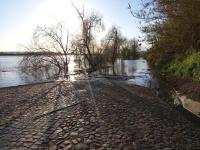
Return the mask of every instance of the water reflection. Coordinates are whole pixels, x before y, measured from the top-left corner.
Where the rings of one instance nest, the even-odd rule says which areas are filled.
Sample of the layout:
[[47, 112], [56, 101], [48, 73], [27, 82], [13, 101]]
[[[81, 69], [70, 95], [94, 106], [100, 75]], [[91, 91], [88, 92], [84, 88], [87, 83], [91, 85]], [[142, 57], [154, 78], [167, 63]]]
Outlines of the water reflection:
[[[62, 74], [60, 74], [57, 68], [52, 66], [42, 68], [35, 70], [33, 69], [23, 68], [20, 63], [22, 61], [23, 57], [24, 56], [0, 56], [0, 87], [5, 87], [21, 85], [35, 83], [53, 80], [61, 78]], [[74, 61], [74, 57], [71, 57], [70, 60], [71, 60], [69, 64], [69, 74], [74, 74], [75, 69], [77, 69], [77, 65], [76, 64]], [[74, 76], [70, 76], [70, 80], [75, 80], [75, 78]]]
[[[23, 56], [0, 56], [0, 87], [6, 87], [20, 85], [46, 81], [62, 78], [62, 74], [58, 74], [58, 69], [55, 67], [51, 66], [46, 68], [36, 70], [24, 69], [27, 71], [22, 71], [21, 68], [20, 63], [23, 58]], [[158, 83], [156, 79], [150, 69], [145, 59], [139, 58], [141, 59], [133, 60], [122, 60], [118, 59], [115, 64], [114, 69], [115, 75], [125, 76], [126, 78], [126, 82], [130, 84], [134, 84], [152, 88], [154, 89], [158, 88]], [[70, 58], [69, 69], [69, 74], [75, 74], [75, 70], [79, 70], [80, 64], [80, 62], [76, 61], [73, 56]], [[105, 68], [98, 71], [99, 74], [114, 75], [112, 67], [108, 68]], [[77, 76], [72, 75], [68, 77], [71, 80], [76, 80]]]
[[158, 89], [159, 85], [158, 82], [152, 72], [148, 65], [147, 61], [142, 58], [135, 60], [122, 60], [118, 59], [115, 64], [114, 71], [114, 73], [112, 67], [108, 68], [101, 69], [98, 73], [102, 75], [114, 75], [123, 76], [127, 79], [126, 82], [130, 84], [134, 84], [147, 87], [154, 89]]
[[16, 85], [20, 82], [21, 82], [20, 76], [19, 73], [19, 64], [22, 59], [22, 57], [20, 56], [0, 56], [0, 87], [4, 87]]

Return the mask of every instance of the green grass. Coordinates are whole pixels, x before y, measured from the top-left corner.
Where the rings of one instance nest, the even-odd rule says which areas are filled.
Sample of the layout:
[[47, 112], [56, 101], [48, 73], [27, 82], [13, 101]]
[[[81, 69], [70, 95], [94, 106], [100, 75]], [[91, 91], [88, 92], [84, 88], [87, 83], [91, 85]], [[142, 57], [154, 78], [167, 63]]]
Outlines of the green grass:
[[185, 78], [191, 78], [195, 80], [200, 81], [200, 52], [193, 52], [193, 53], [187, 56], [182, 58], [182, 59], [172, 61], [170, 64], [165, 65], [162, 67], [162, 71], [165, 71], [173, 74], [180, 77]]

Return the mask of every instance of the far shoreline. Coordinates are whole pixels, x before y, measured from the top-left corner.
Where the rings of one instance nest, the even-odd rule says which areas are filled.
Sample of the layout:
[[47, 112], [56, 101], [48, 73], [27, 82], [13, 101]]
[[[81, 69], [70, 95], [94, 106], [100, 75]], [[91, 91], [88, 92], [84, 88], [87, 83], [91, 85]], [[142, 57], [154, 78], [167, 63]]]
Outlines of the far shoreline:
[[47, 81], [35, 82], [22, 84], [18, 85], [8, 86], [4, 87], [0, 87], [0, 91], [2, 89], [7, 89], [20, 87], [25, 86], [31, 86], [35, 85], [48, 83], [55, 82], [61, 82], [63, 81], [53, 80], [49, 80]]

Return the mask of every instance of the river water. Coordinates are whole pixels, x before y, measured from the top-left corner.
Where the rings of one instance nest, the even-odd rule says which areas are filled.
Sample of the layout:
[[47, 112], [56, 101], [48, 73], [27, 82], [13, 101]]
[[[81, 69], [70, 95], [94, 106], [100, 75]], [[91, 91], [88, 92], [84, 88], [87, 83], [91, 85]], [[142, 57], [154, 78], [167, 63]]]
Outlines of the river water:
[[121, 60], [119, 59], [115, 62], [114, 73], [112, 68], [108, 68], [102, 69], [97, 73], [104, 75], [118, 75], [122, 76], [126, 78], [126, 82], [129, 84], [134, 84], [150, 88], [155, 90], [159, 88], [159, 84], [158, 81], [150, 68], [146, 60], [142, 58], [138, 58], [140, 59], [132, 60]]
[[[0, 87], [8, 87], [13, 86], [22, 85], [40, 82], [51, 80], [55, 79], [54, 74], [55, 74], [53, 70], [51, 70], [48, 72], [32, 72], [28, 73], [28, 74], [21, 71], [20, 63], [23, 57], [24, 56], [0, 56]], [[129, 78], [125, 81], [130, 84], [135, 84], [147, 87], [154, 88], [158, 87], [158, 83], [156, 79], [150, 69], [145, 59], [139, 58], [141, 59], [133, 60], [117, 60], [115, 64], [115, 69], [116, 75], [123, 75], [128, 77]], [[69, 74], [73, 74], [75, 69], [77, 69], [78, 64], [75, 63], [73, 57], [70, 59], [69, 68]], [[101, 70], [101, 73], [112, 74], [112, 68], [107, 68], [103, 70]], [[73, 77], [70, 78], [73, 79]]]
[[[22, 85], [30, 84], [35, 83], [44, 82], [46, 81], [58, 79], [58, 77], [55, 77], [55, 70], [51, 69], [47, 71], [41, 72], [42, 71], [34, 72], [36, 71], [32, 72], [25, 73], [22, 71], [20, 62], [21, 62], [24, 56], [0, 56], [0, 88], [5, 87], [15, 86]], [[75, 63], [72, 56], [70, 63], [69, 64], [69, 73], [73, 74], [76, 67]]]

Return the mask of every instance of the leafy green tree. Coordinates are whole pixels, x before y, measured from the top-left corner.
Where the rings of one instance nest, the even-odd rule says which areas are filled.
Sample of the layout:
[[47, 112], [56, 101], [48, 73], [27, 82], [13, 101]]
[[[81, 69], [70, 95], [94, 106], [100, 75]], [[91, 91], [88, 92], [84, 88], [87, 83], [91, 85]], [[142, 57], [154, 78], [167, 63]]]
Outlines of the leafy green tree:
[[129, 4], [129, 8], [133, 16], [143, 21], [144, 26], [141, 28], [144, 33], [146, 33], [146, 39], [152, 46], [149, 52], [148, 59], [155, 65], [161, 64], [169, 62], [175, 58], [180, 55], [186, 55], [191, 52], [192, 48], [193, 49], [199, 50], [200, 30], [200, 0], [143, 0], [143, 6], [141, 10], [136, 12], [131, 8], [131, 4]]

